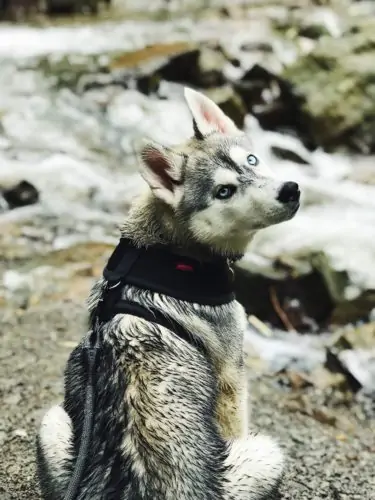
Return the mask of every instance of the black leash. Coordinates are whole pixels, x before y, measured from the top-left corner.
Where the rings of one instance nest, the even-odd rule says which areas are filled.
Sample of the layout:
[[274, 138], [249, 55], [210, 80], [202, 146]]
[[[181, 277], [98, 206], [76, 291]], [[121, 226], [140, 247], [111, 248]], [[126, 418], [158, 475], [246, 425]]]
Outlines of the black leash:
[[[91, 439], [93, 424], [95, 399], [94, 401], [94, 370], [98, 351], [100, 346], [98, 341], [95, 346], [90, 346], [90, 339], [88, 338], [84, 346], [84, 350], [88, 367], [88, 377], [84, 410], [84, 419], [81, 440], [76, 462], [71, 479], [64, 497], [64, 500], [73, 500], [76, 498], [79, 486], [85, 470], [87, 456], [88, 456]], [[97, 338], [99, 341], [99, 334]]]

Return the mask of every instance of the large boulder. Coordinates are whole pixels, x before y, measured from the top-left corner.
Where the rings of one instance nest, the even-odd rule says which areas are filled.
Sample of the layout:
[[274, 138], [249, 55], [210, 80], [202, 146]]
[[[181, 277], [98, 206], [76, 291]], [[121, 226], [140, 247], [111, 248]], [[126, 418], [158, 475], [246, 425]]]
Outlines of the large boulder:
[[311, 124], [310, 130], [316, 142], [321, 145], [327, 150], [332, 150], [341, 146], [367, 154], [375, 152], [375, 71], [374, 60], [375, 38], [375, 18], [370, 19], [347, 30], [341, 37], [335, 38], [328, 36], [321, 37], [312, 50], [308, 53], [298, 58], [296, 62], [285, 69], [283, 77], [292, 84], [294, 90], [303, 100], [302, 108], [309, 117]]

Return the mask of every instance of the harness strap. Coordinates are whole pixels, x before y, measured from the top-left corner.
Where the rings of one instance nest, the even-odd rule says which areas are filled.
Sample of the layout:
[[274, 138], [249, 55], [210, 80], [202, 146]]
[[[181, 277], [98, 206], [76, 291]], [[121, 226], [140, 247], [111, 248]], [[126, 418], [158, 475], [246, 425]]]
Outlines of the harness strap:
[[115, 283], [127, 277], [131, 269], [141, 255], [145, 252], [145, 248], [139, 248], [129, 244], [129, 240], [122, 237], [111, 255], [103, 272], [104, 278], [109, 282]]
[[127, 314], [135, 316], [160, 325], [170, 330], [182, 340], [196, 347], [202, 354], [207, 354], [207, 350], [203, 342], [192, 334], [178, 322], [168, 315], [159, 310], [152, 308], [147, 308], [137, 303], [122, 299], [116, 303], [112, 310], [113, 314]]

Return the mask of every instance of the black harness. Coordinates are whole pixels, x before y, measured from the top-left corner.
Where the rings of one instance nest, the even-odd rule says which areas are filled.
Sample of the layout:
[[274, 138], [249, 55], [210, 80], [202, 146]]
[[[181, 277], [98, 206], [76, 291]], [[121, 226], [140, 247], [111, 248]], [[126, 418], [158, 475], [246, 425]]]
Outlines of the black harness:
[[84, 345], [88, 377], [85, 402], [83, 427], [79, 450], [74, 470], [65, 495], [64, 500], [75, 500], [81, 482], [90, 445], [93, 421], [94, 397], [94, 373], [102, 341], [102, 326], [109, 321], [117, 314], [128, 314], [139, 317], [167, 328], [184, 341], [193, 345], [205, 355], [207, 350], [201, 340], [194, 336], [181, 324], [165, 312], [154, 308], [144, 307], [138, 303], [123, 299], [124, 287], [128, 285], [169, 296], [179, 300], [211, 306], [219, 306], [232, 301], [235, 297], [233, 290], [233, 272], [225, 258], [216, 258], [207, 263], [176, 254], [164, 246], [138, 247], [129, 239], [122, 238], [109, 259], [103, 273], [105, 283], [101, 298], [90, 316], [91, 329], [86, 338]]

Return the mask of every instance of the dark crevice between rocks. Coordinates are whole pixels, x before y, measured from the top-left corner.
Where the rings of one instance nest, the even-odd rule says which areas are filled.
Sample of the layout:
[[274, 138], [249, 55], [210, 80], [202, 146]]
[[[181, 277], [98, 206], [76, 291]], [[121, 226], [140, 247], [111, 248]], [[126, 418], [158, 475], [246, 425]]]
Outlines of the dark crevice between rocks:
[[300, 333], [309, 332], [317, 328], [321, 328], [327, 323], [334, 308], [335, 304], [329, 293], [324, 279], [320, 273], [315, 270], [306, 275], [295, 278], [291, 276], [281, 280], [269, 278], [259, 274], [253, 274], [237, 267], [235, 275], [235, 283], [237, 298], [244, 307], [248, 315], [253, 315], [263, 321], [281, 329], [287, 329], [280, 314], [280, 308], [286, 315], [291, 326]]
[[45, 14], [52, 17], [63, 16], [70, 16], [81, 13], [88, 13], [94, 15], [98, 13], [101, 5], [109, 7], [112, 0], [46, 0], [0, 0], [0, 20], [18, 20], [21, 18], [30, 18], [34, 15]]

